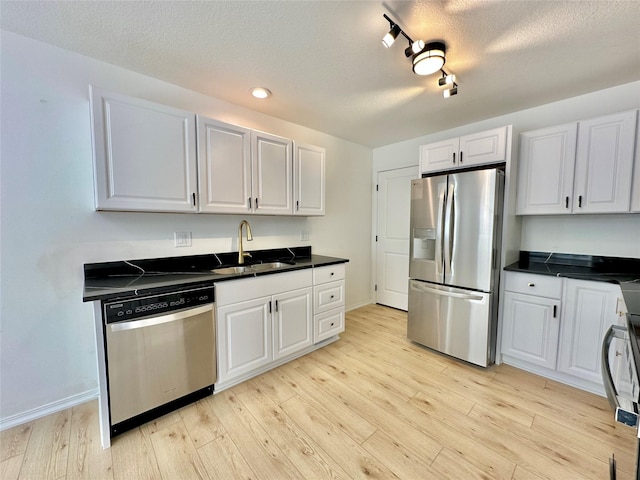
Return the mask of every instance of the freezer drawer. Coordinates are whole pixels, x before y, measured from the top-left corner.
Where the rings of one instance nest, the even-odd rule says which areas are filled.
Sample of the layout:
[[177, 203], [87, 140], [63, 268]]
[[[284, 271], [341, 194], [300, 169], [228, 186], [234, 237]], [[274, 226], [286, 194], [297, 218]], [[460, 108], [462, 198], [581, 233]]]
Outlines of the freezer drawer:
[[411, 340], [433, 349], [460, 359], [485, 367], [492, 363], [494, 354], [494, 337], [495, 327], [493, 323], [492, 294], [441, 286], [421, 281], [410, 280], [407, 337]]

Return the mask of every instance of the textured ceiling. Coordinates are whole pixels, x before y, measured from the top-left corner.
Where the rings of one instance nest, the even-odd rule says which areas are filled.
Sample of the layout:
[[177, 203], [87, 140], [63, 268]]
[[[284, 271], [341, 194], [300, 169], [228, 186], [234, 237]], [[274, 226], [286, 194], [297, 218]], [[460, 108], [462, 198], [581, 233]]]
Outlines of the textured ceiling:
[[[151, 1], [0, 1], [0, 25], [3, 29], [42, 41], [364, 145], [376, 147], [640, 79], [640, 1], [548, 1], [456, 0], [434, 1]], [[422, 77], [414, 75], [404, 53], [407, 42], [401, 38], [388, 50], [383, 47], [380, 40], [389, 28], [383, 12], [394, 18], [413, 39], [440, 40], [447, 44], [447, 70], [458, 75], [459, 95], [444, 100], [436, 75]], [[264, 102], [249, 97], [249, 88], [257, 85], [269, 88], [274, 95]]]

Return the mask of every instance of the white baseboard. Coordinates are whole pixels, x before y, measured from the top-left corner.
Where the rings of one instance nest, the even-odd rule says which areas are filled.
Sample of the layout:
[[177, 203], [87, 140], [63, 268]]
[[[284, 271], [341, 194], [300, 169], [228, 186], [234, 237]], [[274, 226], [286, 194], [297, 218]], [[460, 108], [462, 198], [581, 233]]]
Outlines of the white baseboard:
[[28, 410], [24, 412], [0, 419], [0, 431], [27, 423], [33, 420], [70, 408], [94, 399], [99, 396], [99, 390], [96, 388], [75, 395]]
[[361, 303], [347, 306], [345, 309], [345, 311], [349, 311], [369, 305], [370, 305], [374, 302], [368, 301]]

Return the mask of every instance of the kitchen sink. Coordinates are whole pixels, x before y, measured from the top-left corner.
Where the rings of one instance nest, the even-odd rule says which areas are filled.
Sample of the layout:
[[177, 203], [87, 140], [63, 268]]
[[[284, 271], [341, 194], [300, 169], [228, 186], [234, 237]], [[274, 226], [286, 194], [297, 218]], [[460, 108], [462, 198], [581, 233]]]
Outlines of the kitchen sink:
[[293, 264], [289, 263], [276, 261], [277, 262], [271, 262], [241, 266], [237, 266], [223, 267], [212, 269], [211, 272], [217, 274], [231, 274], [252, 273], [265, 271], [278, 269], [291, 266]]

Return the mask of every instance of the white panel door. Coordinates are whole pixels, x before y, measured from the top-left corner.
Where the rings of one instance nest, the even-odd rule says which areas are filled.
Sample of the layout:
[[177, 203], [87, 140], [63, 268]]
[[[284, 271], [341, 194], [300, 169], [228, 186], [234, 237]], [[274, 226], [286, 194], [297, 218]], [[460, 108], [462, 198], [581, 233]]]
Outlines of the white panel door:
[[94, 161], [95, 201], [97, 210], [176, 212], [195, 212], [197, 185], [195, 121], [194, 113], [90, 87], [93, 136]]
[[617, 323], [618, 317], [616, 312], [617, 300], [621, 289], [617, 285], [600, 282], [567, 279], [563, 303], [562, 325], [559, 350], [558, 370], [584, 379], [602, 385], [601, 367], [601, 345], [605, 334], [610, 325]]
[[629, 212], [630, 204], [637, 110], [621, 113], [579, 122], [575, 175], [574, 198], [573, 213], [622, 213]]
[[566, 124], [520, 134], [520, 154], [518, 172], [518, 182], [516, 214], [564, 214], [571, 213], [573, 194], [574, 172], [576, 149], [577, 130], [578, 124], [574, 123]]
[[254, 202], [253, 208], [256, 213], [267, 214], [277, 214], [282, 215], [293, 214], [293, 161], [292, 157], [293, 149], [293, 144], [292, 140], [262, 132], [251, 131], [252, 144], [253, 198]]
[[419, 177], [416, 166], [394, 170], [379, 172], [377, 180], [378, 189], [377, 196], [377, 233], [376, 254], [377, 262], [376, 283], [377, 287], [376, 296], [377, 303], [404, 310], [408, 308], [409, 248], [411, 189], [411, 180]]
[[294, 213], [297, 215], [324, 215], [325, 211], [325, 149], [309, 145], [296, 144], [295, 149], [294, 170], [294, 192], [295, 200]]
[[290, 355], [313, 344], [312, 287], [307, 288], [272, 296], [272, 307], [274, 343], [274, 360]]
[[204, 117], [197, 116], [198, 139], [199, 191], [199, 211], [215, 213], [237, 213], [241, 214], [249, 212], [249, 199], [251, 195], [251, 158], [250, 129], [228, 124]]

